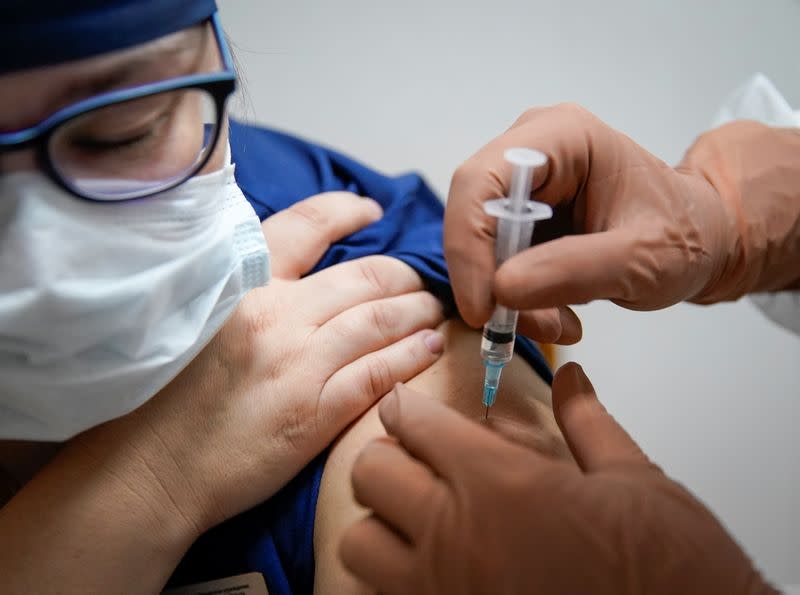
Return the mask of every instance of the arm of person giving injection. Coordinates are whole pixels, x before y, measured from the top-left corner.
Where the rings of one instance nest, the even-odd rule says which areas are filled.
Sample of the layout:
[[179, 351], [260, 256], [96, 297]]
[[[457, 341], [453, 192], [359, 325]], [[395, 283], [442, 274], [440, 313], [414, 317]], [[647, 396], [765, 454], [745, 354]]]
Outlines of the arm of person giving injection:
[[[519, 311], [520, 329], [544, 310], [605, 298], [633, 310], [654, 310], [684, 301], [707, 305], [751, 294], [800, 288], [800, 131], [737, 121], [700, 136], [677, 167], [672, 168], [580, 107], [566, 105], [528, 111], [507, 131], [466, 162], [454, 175], [445, 220], [445, 248], [458, 306], [465, 321], [476, 328], [490, 319], [496, 302]], [[340, 545], [343, 562], [356, 576], [382, 593], [776, 593], [716, 518], [689, 491], [666, 476], [604, 409], [580, 366], [568, 363], [556, 374], [552, 391], [554, 414], [576, 461], [577, 468], [508, 442], [453, 411], [400, 385], [381, 403], [380, 416], [392, 440], [371, 443], [361, 454], [353, 469], [355, 498], [373, 513], [350, 528]], [[533, 245], [494, 269], [495, 222], [484, 213], [484, 202], [508, 195], [512, 169], [502, 155], [511, 147], [534, 147], [547, 155], [547, 165], [537, 169], [533, 181], [535, 199], [553, 205], [555, 218], [537, 228]], [[371, 489], [356, 480], [364, 467], [371, 469]]]

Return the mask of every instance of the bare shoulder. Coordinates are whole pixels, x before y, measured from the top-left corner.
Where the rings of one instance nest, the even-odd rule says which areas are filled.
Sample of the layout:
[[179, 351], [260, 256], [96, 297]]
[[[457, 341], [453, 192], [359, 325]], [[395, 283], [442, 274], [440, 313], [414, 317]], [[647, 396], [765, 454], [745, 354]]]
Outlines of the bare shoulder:
[[[362, 447], [372, 439], [385, 434], [374, 407], [343, 434], [332, 449], [324, 470], [316, 512], [314, 542], [316, 564], [315, 591], [316, 595], [370, 593], [346, 572], [338, 561], [337, 550], [341, 535], [350, 524], [367, 514], [353, 500], [350, 482], [350, 470]], [[488, 425], [508, 438], [560, 458], [569, 458], [569, 452], [553, 417], [549, 386], [520, 358], [515, 358], [504, 373], [497, 404], [492, 410]], [[455, 319], [443, 324], [441, 330], [447, 339], [445, 353], [436, 364], [406, 384], [414, 390], [438, 399], [474, 419], [482, 421], [485, 411], [481, 403], [483, 371], [479, 355], [480, 334]]]

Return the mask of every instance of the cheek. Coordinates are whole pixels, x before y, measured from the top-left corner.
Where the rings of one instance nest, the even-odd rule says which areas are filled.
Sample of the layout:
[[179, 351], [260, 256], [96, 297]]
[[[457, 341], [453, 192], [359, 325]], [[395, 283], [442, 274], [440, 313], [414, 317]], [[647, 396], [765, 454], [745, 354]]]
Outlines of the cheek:
[[228, 140], [229, 136], [228, 131], [228, 118], [226, 117], [223, 122], [222, 126], [216, 146], [209, 160], [203, 168], [200, 173], [208, 173], [219, 170], [225, 165], [225, 156], [228, 144]]
[[10, 173], [16, 171], [29, 171], [37, 169], [37, 161], [33, 150], [22, 150], [9, 153], [5, 155], [0, 155], [0, 173]]

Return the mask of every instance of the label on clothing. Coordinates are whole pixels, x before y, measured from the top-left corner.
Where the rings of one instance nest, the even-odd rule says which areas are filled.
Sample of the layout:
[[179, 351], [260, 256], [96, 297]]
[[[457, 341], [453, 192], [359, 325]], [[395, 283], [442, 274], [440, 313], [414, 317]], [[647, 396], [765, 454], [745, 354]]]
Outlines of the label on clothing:
[[191, 585], [163, 591], [161, 595], [269, 595], [263, 575], [260, 573], [255, 572], [207, 582]]

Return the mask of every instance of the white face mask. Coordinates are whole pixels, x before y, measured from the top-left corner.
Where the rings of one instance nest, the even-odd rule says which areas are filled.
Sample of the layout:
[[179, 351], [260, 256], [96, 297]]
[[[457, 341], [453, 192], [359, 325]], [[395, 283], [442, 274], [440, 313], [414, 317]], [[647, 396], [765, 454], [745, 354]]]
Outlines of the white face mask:
[[0, 439], [65, 440], [90, 427], [132, 411], [171, 381], [197, 354], [223, 324], [246, 292], [269, 281], [269, 257], [259, 220], [235, 182], [231, 164], [219, 171], [196, 177], [174, 189], [143, 200], [112, 204], [97, 204], [77, 199], [54, 185], [40, 172], [22, 172], [0, 177]]

